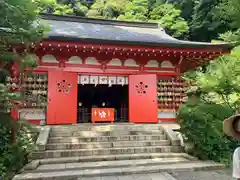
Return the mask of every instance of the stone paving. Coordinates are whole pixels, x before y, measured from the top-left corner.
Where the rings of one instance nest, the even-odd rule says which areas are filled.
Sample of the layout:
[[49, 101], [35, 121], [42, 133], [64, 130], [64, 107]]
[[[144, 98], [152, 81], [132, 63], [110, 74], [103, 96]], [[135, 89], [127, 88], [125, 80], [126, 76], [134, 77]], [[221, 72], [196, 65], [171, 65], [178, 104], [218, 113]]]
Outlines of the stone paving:
[[228, 170], [224, 171], [226, 170], [222, 171], [178, 171], [170, 173], [158, 173], [142, 174], [128, 175], [116, 176], [92, 177], [84, 178], [80, 178], [77, 180], [232, 180], [231, 173], [232, 172]]
[[129, 175], [115, 176], [111, 176], [95, 177], [90, 177], [80, 178], [77, 180], [177, 180], [175, 179], [168, 174], [166, 173], [151, 173], [153, 174], [149, 173], [151, 174], [137, 174]]
[[195, 172], [191, 171], [183, 172], [175, 172], [171, 173], [172, 176], [178, 180], [232, 180], [231, 172], [228, 170], [224, 171], [201, 171]]

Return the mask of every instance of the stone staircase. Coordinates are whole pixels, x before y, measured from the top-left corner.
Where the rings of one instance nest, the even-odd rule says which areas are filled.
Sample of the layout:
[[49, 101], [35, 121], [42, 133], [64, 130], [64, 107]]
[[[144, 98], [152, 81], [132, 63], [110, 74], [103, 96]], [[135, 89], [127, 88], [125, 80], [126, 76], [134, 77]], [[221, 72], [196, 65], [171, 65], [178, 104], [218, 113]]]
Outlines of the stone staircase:
[[159, 124], [149, 125], [117, 124], [117, 125], [83, 125], [63, 126], [52, 126], [48, 135], [46, 143], [41, 151], [34, 153], [34, 160], [23, 169], [22, 173], [15, 176], [13, 180], [80, 180], [84, 177], [105, 176], [138, 173], [143, 173], [166, 172], [176, 170], [185, 170], [189, 169], [194, 170], [210, 169], [223, 168], [221, 164], [210, 162], [202, 162], [182, 152], [179, 140], [172, 138], [168, 131], [163, 128]]

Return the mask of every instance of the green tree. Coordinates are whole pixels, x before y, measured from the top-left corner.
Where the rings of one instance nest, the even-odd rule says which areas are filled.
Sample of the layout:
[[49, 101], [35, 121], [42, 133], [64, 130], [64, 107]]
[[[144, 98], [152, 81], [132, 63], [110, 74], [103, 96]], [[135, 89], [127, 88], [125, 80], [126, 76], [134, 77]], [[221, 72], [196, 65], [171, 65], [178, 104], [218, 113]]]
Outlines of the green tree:
[[190, 23], [190, 38], [191, 40], [204, 41], [211, 41], [212, 39], [216, 39], [219, 35], [221, 33], [226, 32], [229, 28], [230, 30], [229, 24], [230, 26], [229, 21], [228, 21], [224, 18], [219, 18], [221, 17], [217, 14], [222, 13], [221, 9], [218, 9], [219, 4], [223, 1], [219, 0], [216, 0], [200, 1], [195, 0], [194, 5], [191, 22]]
[[240, 104], [240, 53], [238, 52], [234, 52], [230, 55], [222, 56], [216, 61], [210, 64], [208, 68], [206, 73], [200, 74], [198, 76], [196, 80], [197, 84], [201, 91], [205, 93], [205, 100], [227, 105], [235, 111], [236, 111]]
[[165, 4], [166, 2], [166, 0], [149, 0], [149, 9], [151, 10], [155, 7], [159, 5]]
[[186, 21], [180, 16], [181, 12], [182, 11], [177, 9], [171, 4], [162, 4], [164, 5], [159, 5], [154, 8], [150, 13], [149, 15], [150, 19], [156, 21], [154, 22], [158, 22], [161, 26], [163, 26], [168, 33], [175, 37], [179, 37], [183, 35], [188, 32], [188, 26], [187, 21]]
[[74, 9], [74, 14], [78, 16], [82, 16], [85, 17], [87, 15], [88, 11], [88, 7], [79, 2], [77, 4], [76, 2], [76, 7]]
[[96, 2], [92, 5], [87, 14], [88, 17], [94, 17], [110, 19], [116, 19], [120, 14], [124, 13], [125, 7], [129, 0], [118, 0], [120, 1], [112, 0], [107, 0], [109, 1], [101, 0], [96, 0]]
[[225, 55], [220, 57], [214, 61], [210, 62], [206, 67], [199, 69], [195, 71], [186, 73], [185, 79], [195, 86], [189, 86], [191, 92], [191, 87], [201, 93], [201, 98], [206, 102], [226, 105], [234, 111], [237, 111], [240, 106], [240, 56], [239, 49], [240, 47], [236, 47], [230, 55]]
[[73, 14], [73, 7], [72, 9], [71, 5], [58, 4], [59, 3], [55, 4], [53, 11], [53, 14], [65, 15], [68, 14]]
[[[28, 54], [28, 50], [34, 47], [34, 43], [40, 40], [43, 34], [45, 27], [41, 25], [37, 17], [37, 8], [35, 3], [30, 0], [23, 0], [19, 1], [13, 0], [4, 0], [0, 2], [0, 22], [1, 26], [0, 33], [0, 63], [1, 67], [0, 76], [0, 121], [1, 119], [0, 128], [0, 175], [5, 179], [11, 179], [11, 175], [12, 171], [16, 171], [20, 169], [26, 161], [26, 157], [28, 150], [29, 144], [22, 141], [21, 137], [27, 138], [24, 133], [19, 134], [16, 139], [12, 138], [14, 133], [19, 130], [18, 126], [13, 122], [9, 113], [8, 112], [11, 102], [15, 102], [15, 100], [20, 98], [19, 94], [6, 87], [6, 83], [5, 81], [6, 77], [9, 73], [11, 65], [13, 62], [17, 63], [20, 67], [24, 67], [23, 64], [29, 61]], [[18, 47], [21, 46], [22, 51], [14, 51], [13, 49]]]
[[223, 0], [223, 1], [218, 8], [222, 11], [219, 11], [218, 17], [222, 18], [220, 19], [225, 19], [229, 21], [229, 24], [231, 28], [226, 32], [220, 35], [220, 38], [224, 40], [225, 41], [236, 42], [240, 43], [240, 1], [234, 0]]
[[194, 7], [195, 3], [196, 5], [195, 0], [174, 0], [176, 1], [171, 1], [174, 5], [176, 8], [181, 10], [181, 17], [182, 17], [188, 21], [189, 23], [191, 22], [194, 9]]
[[232, 154], [235, 148], [239, 146], [239, 142], [234, 141], [225, 135], [222, 129], [223, 120], [231, 116], [233, 112], [231, 108], [230, 108], [224, 104], [219, 104], [207, 102], [199, 98], [189, 99], [189, 100], [186, 104], [182, 105], [179, 111], [178, 119], [181, 119], [180, 124], [181, 127], [180, 132], [185, 136], [185, 142], [193, 145], [193, 149], [189, 153], [201, 159], [206, 160], [212, 160], [230, 165], [231, 161]]
[[118, 19], [120, 20], [137, 21], [147, 21], [148, 19], [148, 9], [149, 7], [148, 0], [134, 0], [130, 2], [125, 6], [125, 12], [124, 14], [119, 16]]
[[[1, 55], [3, 55], [9, 47], [9, 45], [19, 44], [30, 45], [30, 43], [39, 39], [43, 33], [44, 27], [40, 25], [37, 16], [36, 12], [34, 11], [36, 8], [35, 4], [30, 1], [32, 0], [23, 0], [19, 1], [11, 0], [3, 0], [5, 1], [0, 1], [0, 23], [2, 28], [0, 30], [0, 51]], [[36, 27], [32, 25], [36, 23]]]
[[188, 141], [194, 144], [193, 154], [204, 159], [210, 159], [225, 163], [229, 165], [231, 161], [231, 157], [233, 150], [240, 144], [225, 136], [222, 129], [222, 124], [224, 119], [238, 112], [240, 107], [240, 59], [239, 46], [229, 55], [225, 55], [210, 63], [206, 67], [188, 74], [186, 80], [190, 80], [193, 85], [189, 87], [189, 93], [195, 93], [196, 98], [189, 97], [188, 103], [182, 105], [179, 111], [178, 118], [181, 119], [181, 131], [186, 137]]
[[66, 4], [59, 2], [56, 1], [58, 0], [35, 0], [35, 1], [37, 4], [38, 9], [38, 13], [50, 13], [63, 15], [66, 14], [73, 14], [73, 9], [71, 5], [70, 4]]

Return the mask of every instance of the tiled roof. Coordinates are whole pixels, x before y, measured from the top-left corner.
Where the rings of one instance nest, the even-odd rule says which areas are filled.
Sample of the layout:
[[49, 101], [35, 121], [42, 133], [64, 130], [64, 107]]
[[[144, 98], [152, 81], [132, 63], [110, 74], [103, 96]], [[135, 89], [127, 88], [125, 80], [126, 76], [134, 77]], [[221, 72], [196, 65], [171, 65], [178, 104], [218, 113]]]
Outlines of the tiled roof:
[[136, 22], [138, 23], [120, 21], [106, 20], [86, 18], [81, 18], [74, 16], [69, 16], [49, 15], [44, 14], [42, 17], [42, 21], [50, 26], [50, 32], [48, 32], [48, 39], [63, 40], [83, 41], [98, 42], [109, 42], [115, 44], [124, 44], [145, 45], [160, 46], [188, 48], [199, 48], [216, 47], [220, 47], [224, 49], [230, 49], [233, 45], [224, 43], [220, 44], [205, 43], [199, 42], [184, 41], [176, 39], [166, 34], [162, 28], [158, 28], [158, 25], [154, 23], [144, 23]]

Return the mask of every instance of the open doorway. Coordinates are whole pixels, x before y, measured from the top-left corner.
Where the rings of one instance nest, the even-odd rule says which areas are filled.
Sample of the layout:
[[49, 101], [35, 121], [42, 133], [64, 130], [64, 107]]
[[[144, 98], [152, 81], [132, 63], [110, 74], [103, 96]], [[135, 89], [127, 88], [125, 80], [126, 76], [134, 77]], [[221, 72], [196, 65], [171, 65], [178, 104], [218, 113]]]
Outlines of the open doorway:
[[107, 85], [98, 85], [96, 86], [88, 84], [84, 85], [79, 84], [78, 87], [78, 123], [90, 123], [91, 121], [91, 109], [94, 108], [114, 108], [115, 110], [115, 117], [114, 115], [115, 122], [128, 122], [128, 86], [114, 85], [110, 87]]

